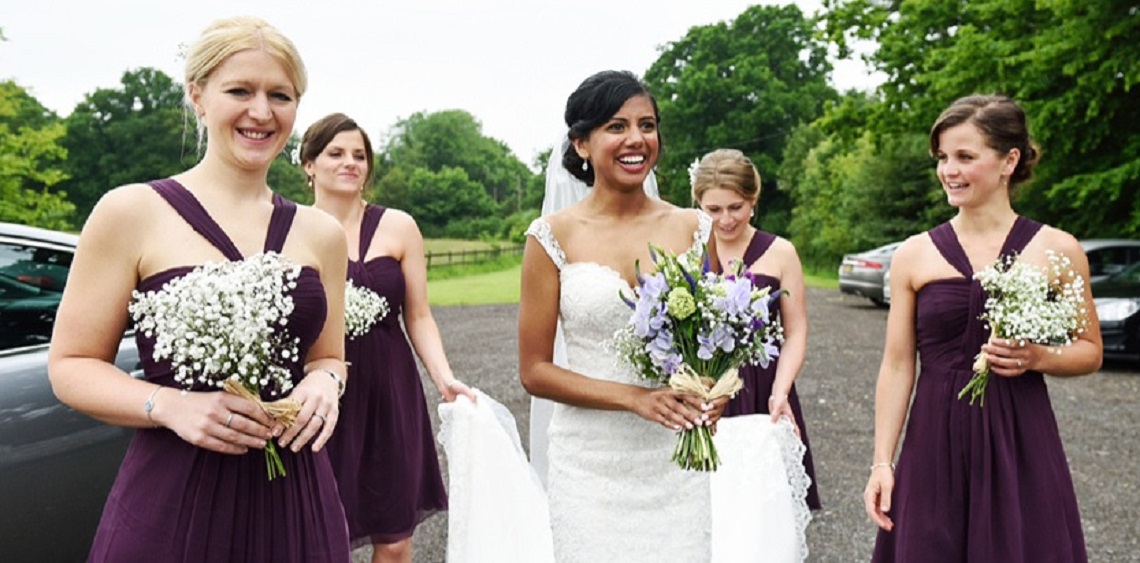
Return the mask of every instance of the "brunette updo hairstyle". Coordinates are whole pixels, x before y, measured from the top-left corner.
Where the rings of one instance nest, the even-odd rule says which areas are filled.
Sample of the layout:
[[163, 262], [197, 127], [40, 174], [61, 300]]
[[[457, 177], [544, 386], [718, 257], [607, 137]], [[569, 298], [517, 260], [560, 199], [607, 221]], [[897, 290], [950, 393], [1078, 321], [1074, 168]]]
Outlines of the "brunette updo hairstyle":
[[1002, 153], [1006, 153], [1015, 148], [1020, 152], [1019, 160], [1009, 178], [1010, 188], [1031, 178], [1033, 169], [1038, 161], [1040, 154], [1039, 150], [1029, 135], [1025, 113], [1011, 98], [999, 95], [973, 95], [958, 99], [943, 111], [932, 127], [930, 135], [930, 151], [932, 156], [939, 152], [939, 137], [945, 130], [964, 123], [972, 123], [982, 134], [987, 146]]
[[[631, 97], [645, 95], [652, 104], [655, 119], [660, 120], [657, 102], [649, 92], [645, 84], [629, 71], [601, 71], [584, 80], [567, 100], [564, 118], [569, 130], [568, 135], [571, 141], [588, 138], [593, 130], [609, 121]], [[579, 156], [572, 142], [562, 155], [562, 164], [569, 173], [589, 186], [593, 186], [595, 178], [594, 168], [590, 166], [583, 170], [584, 159]], [[658, 131], [658, 146], [663, 148], [663, 142]]]
[[746, 200], [753, 204], [758, 201], [761, 190], [761, 178], [752, 161], [741, 151], [734, 149], [717, 149], [703, 156], [697, 164], [692, 176], [691, 197], [698, 203], [710, 189], [728, 189], [737, 193]]
[[354, 120], [341, 113], [334, 113], [326, 116], [309, 126], [302, 137], [299, 149], [299, 164], [303, 165], [314, 161], [325, 149], [332, 140], [341, 132], [357, 131], [362, 135], [367, 161], [367, 171], [363, 185], [368, 186], [372, 181], [374, 170], [373, 148], [368, 135]]

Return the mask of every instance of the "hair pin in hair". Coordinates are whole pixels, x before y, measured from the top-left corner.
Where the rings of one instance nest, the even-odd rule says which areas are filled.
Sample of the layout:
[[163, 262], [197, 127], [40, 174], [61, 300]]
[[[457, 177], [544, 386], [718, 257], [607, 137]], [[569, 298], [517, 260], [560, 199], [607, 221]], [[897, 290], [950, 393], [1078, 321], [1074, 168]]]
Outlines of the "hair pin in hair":
[[700, 162], [700, 158], [698, 156], [688, 168], [688, 173], [690, 181], [690, 186], [696, 185], [695, 184], [698, 170]]

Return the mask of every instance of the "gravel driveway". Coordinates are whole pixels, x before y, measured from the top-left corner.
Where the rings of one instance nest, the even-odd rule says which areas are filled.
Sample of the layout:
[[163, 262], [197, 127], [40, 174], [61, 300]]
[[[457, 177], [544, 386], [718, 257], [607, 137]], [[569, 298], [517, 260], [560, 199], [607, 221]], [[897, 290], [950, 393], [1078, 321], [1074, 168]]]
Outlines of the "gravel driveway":
[[[852, 562], [869, 560], [876, 530], [864, 514], [861, 497], [872, 452], [874, 386], [884, 338], [886, 310], [873, 307], [867, 300], [840, 295], [837, 290], [808, 289], [810, 331], [808, 355], [798, 386], [812, 442], [824, 509], [815, 513], [808, 535], [811, 562]], [[1140, 372], [1137, 365], [1110, 362], [1095, 376], [1068, 380], [1049, 378], [1050, 390], [1077, 490], [1090, 560], [1099, 562], [1140, 561], [1140, 486], [1140, 439], [1135, 432], [1140, 426]], [[456, 376], [500, 400], [515, 414], [525, 445], [527, 438], [529, 399], [517, 379], [516, 305], [495, 306], [443, 307], [434, 310]], [[446, 513], [426, 521], [418, 530], [414, 541], [416, 562], [443, 562], [446, 554]], [[365, 561], [369, 547], [357, 551], [357, 561]], [[429, 397], [436, 396], [429, 383]]]

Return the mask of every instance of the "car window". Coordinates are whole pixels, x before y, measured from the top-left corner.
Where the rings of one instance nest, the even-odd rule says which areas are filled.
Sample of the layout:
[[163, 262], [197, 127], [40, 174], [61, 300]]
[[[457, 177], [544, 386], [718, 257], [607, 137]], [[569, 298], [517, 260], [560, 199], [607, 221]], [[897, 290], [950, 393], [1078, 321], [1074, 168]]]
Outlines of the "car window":
[[49, 342], [56, 314], [73, 255], [70, 251], [15, 242], [0, 242], [0, 350]]
[[1087, 252], [1090, 269], [1090, 275], [1096, 276], [1111, 275], [1123, 271], [1126, 266], [1136, 262], [1140, 259], [1140, 251], [1135, 248], [1123, 247], [1109, 247], [1093, 250]]

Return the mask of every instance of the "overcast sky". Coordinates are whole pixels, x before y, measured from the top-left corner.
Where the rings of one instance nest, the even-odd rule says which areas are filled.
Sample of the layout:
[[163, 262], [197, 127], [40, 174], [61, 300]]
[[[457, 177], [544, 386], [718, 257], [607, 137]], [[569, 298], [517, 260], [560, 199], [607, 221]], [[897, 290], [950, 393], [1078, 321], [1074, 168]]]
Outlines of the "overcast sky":
[[[528, 165], [565, 130], [562, 115], [566, 98], [586, 76], [603, 69], [629, 70], [641, 75], [657, 59], [659, 46], [682, 38], [690, 27], [731, 19], [755, 3], [742, 0], [389, 0], [320, 2], [295, 0], [202, 0], [183, 2], [120, 0], [31, 0], [5, 2], [0, 8], [0, 27], [8, 41], [0, 43], [0, 79], [13, 79], [46, 106], [65, 117], [85, 95], [99, 88], [117, 88], [124, 70], [154, 66], [179, 81], [183, 75], [178, 45], [192, 43], [209, 21], [233, 15], [255, 15], [266, 20], [294, 40], [309, 70], [309, 89], [300, 104], [296, 133], [329, 112], [342, 111], [362, 124], [376, 143], [400, 119], [419, 111], [466, 109], [482, 123], [484, 134], [502, 140]], [[832, 85], [841, 88], [871, 88], [875, 81], [858, 62], [837, 63]], [[819, 0], [795, 1], [808, 16], [819, 10]]]

